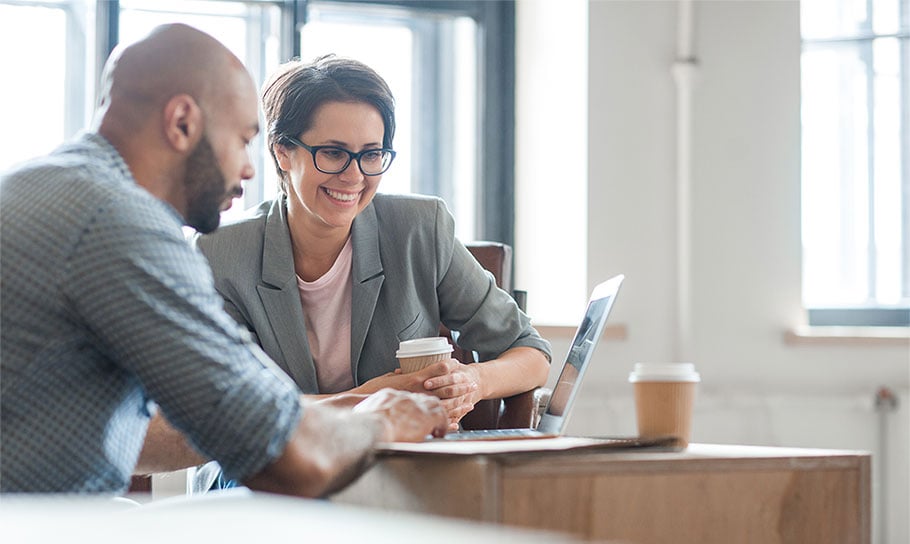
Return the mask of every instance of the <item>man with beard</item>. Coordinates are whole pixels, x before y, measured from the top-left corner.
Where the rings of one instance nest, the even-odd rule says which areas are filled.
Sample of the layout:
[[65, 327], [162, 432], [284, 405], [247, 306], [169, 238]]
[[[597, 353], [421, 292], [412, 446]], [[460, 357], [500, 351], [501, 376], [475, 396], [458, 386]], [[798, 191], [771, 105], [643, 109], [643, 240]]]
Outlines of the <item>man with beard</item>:
[[[246, 146], [259, 130], [255, 86], [238, 59], [212, 37], [182, 25], [167, 25], [132, 46], [115, 51], [104, 70], [102, 99], [92, 131], [0, 177], [0, 305], [0, 492], [123, 493], [137, 464], [149, 470], [175, 468], [217, 458], [227, 474], [252, 488], [306, 496], [321, 496], [347, 483], [364, 467], [377, 440], [422, 440], [427, 434], [444, 434], [447, 420], [437, 398], [391, 391], [329, 403], [302, 403], [297, 390], [224, 312], [204, 258], [184, 242], [182, 224], [206, 233], [218, 227], [220, 213], [241, 190], [241, 181], [254, 176]], [[154, 414], [153, 440], [142, 443]]]

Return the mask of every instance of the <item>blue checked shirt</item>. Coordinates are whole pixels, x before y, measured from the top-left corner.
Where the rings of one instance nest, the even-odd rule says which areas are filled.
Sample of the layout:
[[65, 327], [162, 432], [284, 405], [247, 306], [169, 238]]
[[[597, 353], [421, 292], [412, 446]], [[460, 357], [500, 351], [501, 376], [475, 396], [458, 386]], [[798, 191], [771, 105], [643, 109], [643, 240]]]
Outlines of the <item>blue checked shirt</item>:
[[282, 452], [301, 415], [296, 387], [266, 366], [270, 364], [224, 311], [205, 259], [184, 241], [181, 218], [174, 209], [139, 187], [118, 152], [99, 134], [85, 134], [46, 157], [25, 164], [0, 178], [0, 468], [0, 492], [124, 492], [141, 448], [153, 401], [198, 450], [220, 461], [228, 477], [242, 479], [259, 471]]

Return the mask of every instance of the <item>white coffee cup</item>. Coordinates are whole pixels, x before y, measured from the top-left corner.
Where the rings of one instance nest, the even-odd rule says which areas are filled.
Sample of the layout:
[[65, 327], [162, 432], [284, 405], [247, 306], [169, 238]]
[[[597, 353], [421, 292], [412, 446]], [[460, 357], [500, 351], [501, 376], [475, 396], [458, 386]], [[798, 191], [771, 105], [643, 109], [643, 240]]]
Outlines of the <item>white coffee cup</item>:
[[436, 362], [448, 360], [454, 350], [445, 337], [429, 337], [403, 341], [400, 344], [395, 354], [403, 373], [409, 373], [418, 371]]
[[636, 412], [639, 436], [646, 437], [671, 436], [676, 438], [675, 445], [685, 448], [691, 439], [692, 419], [696, 388], [700, 380], [700, 376], [692, 363], [636, 363], [628, 378], [635, 388]]

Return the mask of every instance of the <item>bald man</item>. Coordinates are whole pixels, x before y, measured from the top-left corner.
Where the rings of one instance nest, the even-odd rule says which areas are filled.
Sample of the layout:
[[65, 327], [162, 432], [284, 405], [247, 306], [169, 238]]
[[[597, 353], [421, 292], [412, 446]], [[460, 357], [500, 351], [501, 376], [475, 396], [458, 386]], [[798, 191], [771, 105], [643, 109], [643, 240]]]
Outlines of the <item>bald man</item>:
[[[303, 405], [296, 390], [225, 313], [204, 258], [184, 242], [182, 224], [206, 233], [218, 227], [220, 213], [241, 190], [241, 181], [254, 176], [246, 148], [259, 129], [254, 83], [236, 57], [210, 36], [180, 24], [160, 27], [142, 41], [114, 53], [104, 69], [102, 99], [93, 128], [46, 156], [20, 166], [0, 178], [0, 306], [0, 492], [64, 492], [116, 494], [125, 491], [136, 464], [152, 469], [171, 469], [209, 458], [219, 460], [227, 476], [256, 489], [306, 496], [321, 496], [343, 486], [364, 467], [377, 441], [414, 440], [445, 432], [446, 414], [436, 398], [386, 390], [369, 397]], [[145, 449], [141, 449], [151, 417], [159, 409], [179, 434], [157, 413]]]

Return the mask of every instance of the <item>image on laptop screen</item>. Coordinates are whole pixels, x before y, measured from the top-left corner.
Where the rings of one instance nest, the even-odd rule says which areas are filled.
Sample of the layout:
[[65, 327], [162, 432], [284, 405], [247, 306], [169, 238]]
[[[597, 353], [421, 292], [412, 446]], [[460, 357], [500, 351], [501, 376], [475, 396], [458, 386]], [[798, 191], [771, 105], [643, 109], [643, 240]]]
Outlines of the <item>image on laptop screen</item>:
[[546, 411], [541, 417], [538, 431], [561, 434], [571, 409], [580, 389], [580, 383], [604, 329], [606, 322], [620, 285], [625, 277], [618, 275], [596, 286], [589, 301], [585, 314], [568, 351], [565, 363], [553, 389]]

